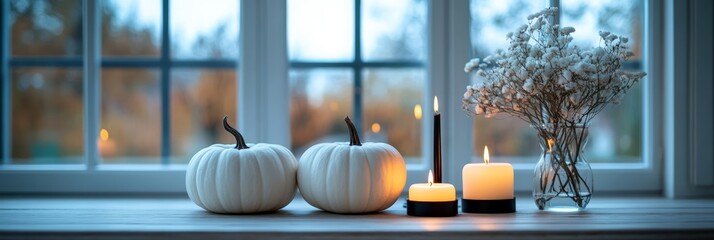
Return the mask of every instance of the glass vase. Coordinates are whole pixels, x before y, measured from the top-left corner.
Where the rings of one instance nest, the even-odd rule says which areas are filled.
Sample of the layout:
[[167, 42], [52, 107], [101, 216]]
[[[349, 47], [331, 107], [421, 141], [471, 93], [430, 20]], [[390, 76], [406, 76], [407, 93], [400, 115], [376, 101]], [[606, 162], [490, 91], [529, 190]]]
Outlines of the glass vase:
[[533, 126], [537, 133], [542, 153], [534, 171], [533, 186], [533, 195], [536, 205], [540, 210], [561, 211], [577, 211], [585, 209], [589, 202], [593, 191], [593, 179], [592, 170], [584, 155], [584, 151], [588, 138], [588, 125], [584, 124], [569, 125], [561, 124]]

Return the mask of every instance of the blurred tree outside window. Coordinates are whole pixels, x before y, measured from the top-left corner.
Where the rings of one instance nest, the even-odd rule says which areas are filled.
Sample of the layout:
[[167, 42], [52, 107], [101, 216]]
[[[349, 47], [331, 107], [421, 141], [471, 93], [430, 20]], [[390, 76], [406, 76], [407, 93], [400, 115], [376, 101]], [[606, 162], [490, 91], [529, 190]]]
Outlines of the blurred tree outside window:
[[26, 58], [52, 58], [55, 64], [11, 67], [9, 73], [9, 83], [11, 96], [2, 96], [2, 101], [10, 101], [11, 127], [9, 161], [13, 164], [81, 164], [84, 149], [83, 128], [83, 82], [81, 63], [74, 61], [82, 55], [82, 28], [83, 22], [81, 0], [36, 1], [12, 0], [8, 5], [10, 32], [8, 37], [10, 48], [10, 59], [19, 57]]
[[[571, 26], [575, 28], [573, 44], [583, 48], [588, 48], [601, 44], [598, 31], [602, 30], [629, 37], [630, 48], [636, 55], [625, 65], [625, 69], [638, 70], [642, 68], [641, 58], [644, 5], [643, 0], [633, 0], [619, 1], [615, 0], [595, 1], [576, 0], [572, 1], [560, 1], [560, 26]], [[586, 150], [589, 161], [598, 163], [617, 162], [642, 162], [642, 108], [643, 104], [642, 81], [631, 89], [620, 104], [609, 106], [595, 118], [591, 124], [590, 139]], [[471, 0], [471, 28], [472, 56], [482, 58], [493, 53], [498, 49], [507, 49], [506, 34], [526, 22], [528, 15], [546, 7], [547, 1], [506, 0], [502, 1]], [[488, 145], [491, 153], [497, 156], [507, 156], [511, 162], [535, 163], [540, 150], [536, 140], [535, 131], [531, 129], [528, 124], [518, 119], [503, 114], [487, 119], [480, 115], [474, 118], [473, 136], [474, 140], [473, 156], [480, 156], [484, 145]]]

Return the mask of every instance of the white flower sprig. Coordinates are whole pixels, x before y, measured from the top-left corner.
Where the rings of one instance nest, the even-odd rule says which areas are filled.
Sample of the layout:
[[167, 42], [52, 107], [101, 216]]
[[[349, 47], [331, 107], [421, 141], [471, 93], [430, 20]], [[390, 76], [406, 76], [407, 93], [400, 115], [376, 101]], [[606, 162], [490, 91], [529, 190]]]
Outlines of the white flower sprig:
[[572, 39], [571, 33], [576, 32], [573, 27], [561, 27], [550, 22], [548, 18], [557, 14], [557, 8], [551, 7], [529, 16], [528, 22], [506, 36], [510, 43], [506, 51], [500, 50], [482, 60], [475, 58], [466, 63], [464, 70], [468, 72], [475, 72], [477, 83], [467, 87], [463, 97], [463, 110], [476, 115], [483, 114], [488, 117], [501, 112], [509, 114], [536, 125], [551, 124], [586, 124], [609, 103], [618, 103], [623, 96], [631, 87], [645, 76], [645, 72], [629, 72], [621, 70], [622, 63], [635, 54], [627, 50], [628, 38], [601, 31], [600, 36], [604, 45], [587, 49], [583, 49], [571, 44]]

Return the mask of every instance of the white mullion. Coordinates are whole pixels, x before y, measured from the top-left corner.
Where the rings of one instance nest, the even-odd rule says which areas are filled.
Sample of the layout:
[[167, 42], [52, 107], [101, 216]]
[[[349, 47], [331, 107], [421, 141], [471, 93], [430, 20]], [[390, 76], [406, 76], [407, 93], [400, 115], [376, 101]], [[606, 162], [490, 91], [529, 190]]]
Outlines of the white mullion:
[[286, 13], [286, 0], [269, 0], [265, 1], [251, 0], [242, 0], [241, 5], [241, 22], [240, 59], [241, 65], [239, 83], [239, 129], [250, 142], [269, 142], [289, 146], [289, 104], [287, 44]]
[[264, 54], [266, 57], [261, 64], [263, 68], [265, 78], [263, 82], [264, 84], [262, 95], [262, 101], [266, 103], [266, 107], [262, 111], [266, 113], [264, 121], [268, 124], [265, 125], [266, 141], [272, 143], [290, 147], [290, 120], [289, 111], [290, 97], [288, 75], [287, 30], [287, 5], [286, 0], [270, 0], [268, 1], [262, 1], [266, 6], [263, 21], [266, 24], [263, 42], [265, 42]]
[[241, 67], [239, 72], [238, 91], [238, 123], [239, 129], [249, 142], [259, 141], [261, 124], [260, 111], [264, 106], [260, 99], [260, 90], [261, 71], [259, 70], [261, 66], [260, 58], [261, 52], [259, 51], [260, 41], [259, 32], [263, 25], [259, 19], [260, 13], [260, 2], [253, 0], [242, 0], [240, 4], [241, 8], [240, 21], [240, 28], [242, 32], [239, 45], [240, 51], [240, 61]]
[[100, 120], [101, 82], [100, 78], [101, 64], [100, 60], [101, 48], [101, 43], [99, 39], [101, 19], [101, 0], [83, 0], [83, 14], [84, 18], [83, 31], [84, 48], [83, 55], [83, 88], [84, 108], [83, 112], [84, 128], [85, 163], [88, 170], [95, 170], [100, 158], [98, 150], [97, 139], [99, 135]]

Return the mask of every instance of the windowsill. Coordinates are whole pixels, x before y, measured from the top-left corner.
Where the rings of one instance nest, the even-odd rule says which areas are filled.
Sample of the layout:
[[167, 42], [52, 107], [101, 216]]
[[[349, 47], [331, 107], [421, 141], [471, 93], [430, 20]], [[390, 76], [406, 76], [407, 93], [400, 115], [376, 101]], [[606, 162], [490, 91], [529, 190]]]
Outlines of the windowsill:
[[406, 216], [402, 199], [382, 213], [365, 215], [339, 215], [316, 210], [299, 197], [282, 210], [271, 214], [249, 215], [223, 215], [208, 213], [183, 197], [126, 198], [122, 197], [24, 197], [2, 196], [0, 203], [0, 238], [64, 238], [68, 239], [87, 238], [155, 238], [192, 239], [205, 237], [238, 239], [245, 238], [355, 238], [398, 238], [411, 239], [428, 238], [436, 236], [458, 238], [559, 238], [563, 239], [580, 238], [631, 238], [648, 239], [669, 236], [700, 238], [714, 236], [714, 199], [698, 199], [676, 200], [654, 197], [594, 197], [586, 211], [575, 213], [553, 213], [538, 211], [528, 196], [518, 197], [517, 213], [492, 215], [460, 213], [457, 217], [445, 218], [423, 218]]

